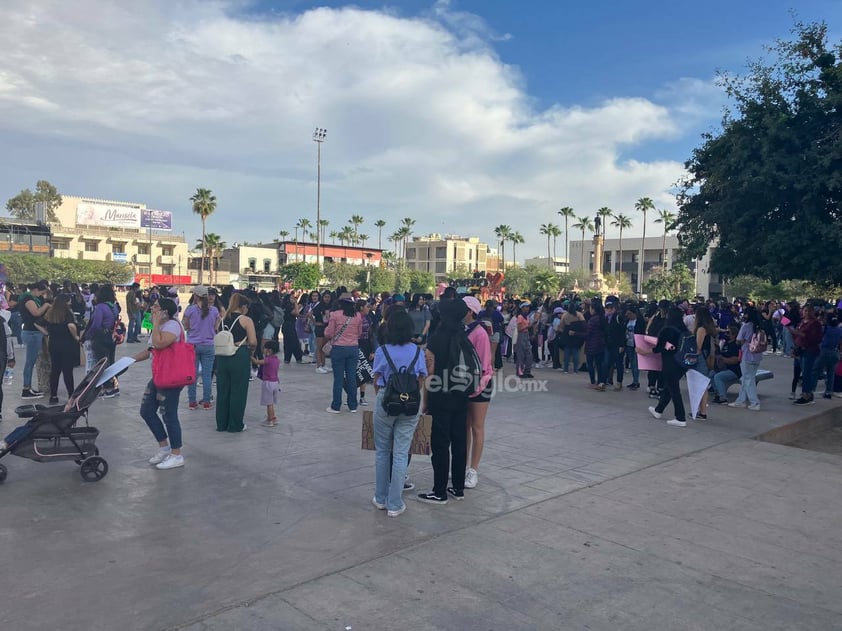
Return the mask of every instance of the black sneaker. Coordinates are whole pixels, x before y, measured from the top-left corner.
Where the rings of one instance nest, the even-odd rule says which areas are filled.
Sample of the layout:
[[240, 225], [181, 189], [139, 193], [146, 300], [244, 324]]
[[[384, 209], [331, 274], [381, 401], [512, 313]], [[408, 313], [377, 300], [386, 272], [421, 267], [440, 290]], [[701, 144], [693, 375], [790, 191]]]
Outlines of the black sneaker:
[[444, 505], [448, 503], [447, 497], [440, 497], [431, 492], [425, 493], [418, 494], [417, 499], [422, 502], [432, 504]]
[[523, 379], [532, 379], [535, 377], [530, 373], [525, 373], [520, 377]]
[[23, 389], [21, 397], [23, 399], [34, 399], [43, 397], [43, 393], [37, 392], [30, 389]]
[[454, 498], [455, 500], [460, 501], [464, 500], [464, 490], [457, 490], [452, 487], [448, 487], [447, 490], [448, 494]]
[[803, 396], [792, 403], [795, 405], [812, 405], [815, 403], [814, 399], [805, 399]]
[[410, 480], [406, 479], [403, 486], [403, 491], [401, 492], [405, 492], [410, 491], [415, 489], [415, 484], [410, 481]]
[[102, 398], [109, 399], [107, 398], [112, 398], [120, 395], [119, 387], [111, 390], [107, 390], [103, 393]]
[[50, 397], [49, 400], [49, 404], [51, 405], [55, 405], [59, 403], [59, 401], [58, 397]]

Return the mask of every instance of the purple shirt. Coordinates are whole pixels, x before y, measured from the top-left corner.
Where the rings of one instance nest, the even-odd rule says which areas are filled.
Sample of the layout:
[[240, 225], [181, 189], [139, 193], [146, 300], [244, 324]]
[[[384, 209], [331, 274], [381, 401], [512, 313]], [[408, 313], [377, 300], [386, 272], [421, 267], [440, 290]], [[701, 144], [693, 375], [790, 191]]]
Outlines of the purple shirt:
[[[401, 346], [393, 345], [389, 344], [385, 345], [395, 367], [399, 370], [403, 367], [409, 367], [419, 347], [413, 343], [409, 343]], [[379, 375], [377, 382], [378, 387], [384, 387], [392, 372], [388, 362], [385, 357], [383, 351], [383, 347], [379, 347], [375, 353], [373, 368], [372, 369], [373, 373]], [[425, 354], [422, 349], [418, 354], [418, 358], [415, 365], [414, 371], [417, 376], [427, 376], [427, 372]]]
[[279, 380], [278, 374], [279, 368], [279, 359], [277, 355], [266, 355], [264, 361], [262, 375], [262, 381], [267, 382], [278, 382]]
[[201, 308], [196, 304], [188, 306], [183, 316], [183, 320], [187, 322], [186, 328], [188, 328], [187, 339], [188, 342], [195, 345], [212, 345], [214, 336], [216, 332], [216, 325], [219, 319], [219, 312], [217, 308], [213, 306], [209, 307], [209, 314], [204, 318], [202, 318]]

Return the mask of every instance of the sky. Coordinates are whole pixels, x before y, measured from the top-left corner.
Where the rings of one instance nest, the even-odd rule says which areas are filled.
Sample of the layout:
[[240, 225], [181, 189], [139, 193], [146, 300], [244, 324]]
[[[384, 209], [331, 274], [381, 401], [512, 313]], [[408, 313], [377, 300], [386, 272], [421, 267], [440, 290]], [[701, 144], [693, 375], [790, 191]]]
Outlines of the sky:
[[[777, 38], [787, 38], [793, 23], [789, 8], [797, 4], [798, 19], [827, 21], [833, 42], [842, 39], [842, 3], [834, 0], [710, 0], [702, 4], [661, 0], [571, 2], [567, 0], [404, 0], [346, 3], [296, 0], [4, 0], [0, 40], [9, 43], [0, 58], [0, 195], [4, 200], [44, 178], [65, 194], [137, 202], [174, 213], [174, 229], [193, 243], [202, 235], [199, 218], [191, 213], [189, 198], [199, 187], [213, 189], [219, 208], [208, 220], [208, 231], [220, 234], [227, 243], [269, 241], [304, 217], [316, 223], [316, 126], [328, 129], [322, 149], [321, 213], [339, 231], [353, 214], [363, 215], [370, 246], [377, 246], [376, 219], [387, 221], [382, 246], [403, 216], [415, 218], [415, 234], [454, 233], [494, 242], [493, 227], [505, 223], [525, 236], [519, 257], [546, 254], [546, 239], [537, 232], [542, 223], [564, 224], [556, 210], [565, 205], [590, 218], [603, 205], [632, 218], [631, 237], [642, 232], [642, 217], [633, 210], [636, 199], [649, 195], [659, 208], [675, 210], [674, 187], [702, 133], [717, 130], [726, 99], [715, 83], [716, 71], [741, 72]], [[660, 233], [650, 213], [647, 234]]]

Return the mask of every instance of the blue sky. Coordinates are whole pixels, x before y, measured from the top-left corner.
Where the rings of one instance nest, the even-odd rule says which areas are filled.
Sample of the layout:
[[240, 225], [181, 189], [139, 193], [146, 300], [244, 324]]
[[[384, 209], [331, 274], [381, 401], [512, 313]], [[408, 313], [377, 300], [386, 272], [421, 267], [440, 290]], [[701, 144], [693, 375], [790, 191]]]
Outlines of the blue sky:
[[[711, 0], [705, 3], [650, 1], [607, 2], [451, 0], [343, 3], [339, 2], [204, 0], [125, 2], [99, 0], [7, 0], [0, 36], [20, 43], [0, 58], [0, 145], [9, 148], [0, 158], [0, 197], [6, 199], [43, 176], [68, 194], [141, 202], [176, 213], [176, 228], [193, 240], [200, 232], [186, 201], [197, 187], [212, 188], [221, 202], [208, 227], [230, 242], [265, 239], [315, 212], [314, 126], [330, 130], [323, 154], [323, 214], [339, 229], [353, 213], [395, 224], [404, 216], [417, 217], [417, 232], [458, 232], [492, 240], [493, 225], [517, 223], [527, 240], [518, 253], [528, 256], [545, 251], [537, 228], [565, 204], [585, 215], [604, 205], [632, 215], [634, 200], [647, 194], [662, 208], [675, 204], [670, 191], [701, 133], [717, 126], [725, 98], [712, 82], [717, 69], [739, 71], [777, 37], [789, 37], [791, 0]], [[836, 0], [801, 0], [797, 7], [801, 21], [826, 20], [834, 41], [842, 35], [842, 4]]]

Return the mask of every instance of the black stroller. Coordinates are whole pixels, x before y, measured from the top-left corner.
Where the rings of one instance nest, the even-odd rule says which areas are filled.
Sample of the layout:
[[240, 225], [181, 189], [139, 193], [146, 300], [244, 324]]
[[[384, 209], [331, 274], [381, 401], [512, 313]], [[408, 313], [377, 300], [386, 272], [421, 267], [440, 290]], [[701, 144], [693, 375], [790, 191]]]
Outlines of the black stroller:
[[[28, 404], [17, 407], [16, 412], [20, 418], [30, 419], [26, 424], [14, 430], [7, 438], [7, 447], [0, 451], [0, 459], [9, 454], [41, 462], [49, 462], [73, 460], [80, 466], [80, 475], [85, 482], [97, 482], [108, 474], [108, 465], [105, 459], [99, 456], [99, 451], [95, 444], [100, 431], [88, 425], [88, 408], [97, 399], [103, 384], [96, 385], [106, 368], [108, 359], [101, 359], [84, 378], [64, 405], [50, 406]], [[0, 463], [0, 484], [6, 480], [8, 469]], [[80, 417], [85, 417], [85, 427], [75, 427]]]

